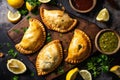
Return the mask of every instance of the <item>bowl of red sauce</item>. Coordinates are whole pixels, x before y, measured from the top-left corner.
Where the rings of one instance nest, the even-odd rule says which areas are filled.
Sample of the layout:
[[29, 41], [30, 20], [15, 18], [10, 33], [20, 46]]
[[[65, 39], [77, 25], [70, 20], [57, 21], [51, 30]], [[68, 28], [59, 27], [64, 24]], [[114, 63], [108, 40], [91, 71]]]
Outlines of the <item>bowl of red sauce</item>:
[[115, 54], [120, 48], [120, 36], [115, 30], [109, 29], [104, 29], [100, 31], [99, 31], [96, 36], [95, 39], [95, 45], [98, 50], [99, 51], [104, 54], [111, 55], [111, 54]]
[[85, 13], [89, 12], [94, 8], [96, 4], [96, 0], [69, 0], [70, 5], [72, 9], [80, 13]]

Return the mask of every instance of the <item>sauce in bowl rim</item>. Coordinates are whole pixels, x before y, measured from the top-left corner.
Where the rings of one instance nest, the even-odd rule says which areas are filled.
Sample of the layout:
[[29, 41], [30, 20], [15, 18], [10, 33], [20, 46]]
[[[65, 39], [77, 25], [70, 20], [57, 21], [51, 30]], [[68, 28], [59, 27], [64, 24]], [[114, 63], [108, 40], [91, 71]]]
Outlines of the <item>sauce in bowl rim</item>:
[[[70, 5], [72, 9], [80, 13], [85, 13], [89, 12], [94, 8], [96, 4], [96, 0], [92, 0], [92, 2], [93, 2], [91, 7], [85, 10], [80, 10], [76, 8], [75, 7], [72, 1], [74, 0], [69, 0]], [[84, 3], [85, 3], [85, 2], [84, 1]]]
[[[119, 50], [120, 46], [120, 37], [118, 33], [114, 30], [110, 29], [104, 29], [100, 31], [99, 31], [96, 36], [95, 39], [95, 45], [98, 51], [99, 51], [104, 54], [110, 55], [114, 54]], [[118, 39], [118, 43], [117, 47], [114, 51], [110, 52], [106, 52], [100, 49], [100, 47], [98, 41], [101, 35], [102, 34], [106, 32], [113, 32], [116, 36]]]

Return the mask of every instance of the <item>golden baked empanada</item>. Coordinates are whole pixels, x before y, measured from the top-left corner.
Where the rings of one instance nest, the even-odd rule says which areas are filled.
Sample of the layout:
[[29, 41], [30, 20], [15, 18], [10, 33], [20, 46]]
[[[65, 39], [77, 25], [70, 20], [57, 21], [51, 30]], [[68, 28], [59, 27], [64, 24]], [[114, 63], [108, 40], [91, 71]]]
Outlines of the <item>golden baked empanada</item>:
[[66, 59], [65, 60], [66, 62], [71, 63], [79, 63], [86, 59], [90, 54], [91, 52], [91, 42], [88, 36], [82, 31], [78, 29], [75, 29], [74, 34], [69, 46], [68, 50], [68, 54]]
[[51, 42], [44, 46], [39, 53], [37, 57], [36, 63], [36, 67], [38, 74], [39, 75], [43, 75], [47, 74], [51, 72], [60, 65], [61, 61], [62, 61], [63, 57], [62, 47], [59, 40], [55, 40]]
[[53, 30], [60, 32], [65, 32], [69, 31], [73, 28], [74, 28], [77, 22], [77, 19], [72, 19], [68, 14], [61, 10], [50, 10], [44, 9], [42, 6], [40, 9], [40, 14], [42, 19], [44, 23], [47, 27], [48, 29]]
[[22, 39], [19, 43], [15, 45], [16, 49], [21, 53], [26, 54], [30, 54], [40, 49], [43, 45], [45, 41], [46, 35], [45, 29], [43, 25], [39, 20], [32, 18], [30, 18], [29, 21], [29, 26], [27, 30], [24, 34], [23, 38]]

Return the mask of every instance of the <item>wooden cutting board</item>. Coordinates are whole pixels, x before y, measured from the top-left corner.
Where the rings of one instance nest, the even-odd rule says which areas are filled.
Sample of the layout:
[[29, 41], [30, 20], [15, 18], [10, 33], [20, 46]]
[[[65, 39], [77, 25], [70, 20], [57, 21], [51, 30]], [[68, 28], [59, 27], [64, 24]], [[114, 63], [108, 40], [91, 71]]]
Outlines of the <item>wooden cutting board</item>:
[[[60, 71], [61, 70], [65, 72], [66, 72], [77, 65], [79, 64], [72, 64], [72, 65], [67, 63], [64, 61], [67, 55], [67, 51], [68, 47], [73, 35], [74, 29], [78, 28], [79, 29], [83, 31], [90, 37], [92, 44], [92, 53], [96, 52], [96, 49], [94, 45], [94, 40], [96, 35], [100, 29], [96, 24], [89, 22], [88, 21], [81, 18], [76, 18], [75, 16], [71, 15], [70, 16], [77, 19], [78, 21], [78, 23], [75, 28], [70, 31], [66, 33], [59, 33], [55, 31], [49, 30], [48, 30], [45, 25], [46, 31], [46, 32], [51, 34], [51, 36], [52, 40], [59, 39], [61, 42], [63, 46], [64, 52], [64, 57], [63, 61], [59, 67], [55, 70], [49, 74], [44, 76], [46, 79], [47, 80], [51, 80], [63, 74], [64, 73], [59, 73]], [[39, 15], [34, 15], [30, 13], [25, 17], [18, 23], [14, 26], [8, 31], [8, 35], [12, 40], [15, 44], [20, 42], [22, 38], [23, 34], [24, 36], [24, 30], [27, 29], [25, 28], [29, 26], [29, 23], [27, 18], [30, 17], [35, 18], [41, 21], [42, 23], [42, 21]], [[24, 55], [28, 57], [31, 62], [35, 65], [36, 57], [37, 56], [39, 51], [35, 53], [30, 55]], [[52, 6], [40, 5], [43, 6], [49, 9], [57, 9], [59, 8], [51, 7]], [[47, 44], [47, 42], [44, 43]]]

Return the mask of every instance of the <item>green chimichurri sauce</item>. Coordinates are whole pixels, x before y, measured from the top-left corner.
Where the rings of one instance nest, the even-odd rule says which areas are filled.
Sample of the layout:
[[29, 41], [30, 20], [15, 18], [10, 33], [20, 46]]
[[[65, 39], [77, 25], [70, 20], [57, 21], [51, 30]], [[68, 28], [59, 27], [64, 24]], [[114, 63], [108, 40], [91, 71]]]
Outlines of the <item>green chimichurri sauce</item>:
[[117, 48], [118, 44], [118, 38], [114, 32], [106, 32], [102, 34], [101, 35], [99, 38], [99, 46], [102, 51], [107, 52], [111, 52], [115, 50]]

